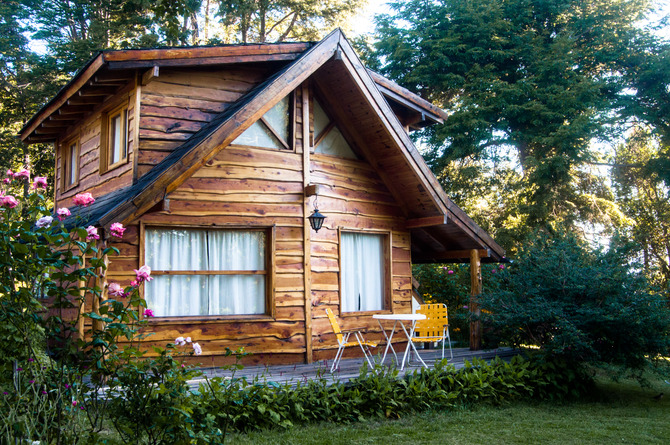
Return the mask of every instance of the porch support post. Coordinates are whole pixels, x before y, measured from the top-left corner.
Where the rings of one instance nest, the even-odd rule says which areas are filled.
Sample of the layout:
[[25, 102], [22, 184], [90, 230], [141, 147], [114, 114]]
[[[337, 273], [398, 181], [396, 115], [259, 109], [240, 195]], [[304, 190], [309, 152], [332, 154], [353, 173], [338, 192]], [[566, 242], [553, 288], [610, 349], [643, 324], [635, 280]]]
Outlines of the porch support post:
[[476, 248], [470, 251], [470, 264], [471, 286], [471, 296], [469, 308], [471, 316], [473, 319], [470, 324], [470, 350], [481, 350], [481, 339], [482, 329], [479, 319], [481, 311], [475, 297], [482, 293], [481, 268], [481, 262], [479, 252]]
[[[311, 285], [311, 226], [307, 217], [311, 214], [309, 207], [309, 197], [305, 195], [303, 199], [304, 205], [303, 214], [303, 245], [304, 261], [303, 265], [304, 283], [305, 338], [305, 363], [313, 363], [312, 332], [312, 308]], [[303, 189], [310, 185], [310, 152], [311, 148], [310, 131], [309, 86], [306, 82], [301, 86], [302, 116], [303, 165]]]

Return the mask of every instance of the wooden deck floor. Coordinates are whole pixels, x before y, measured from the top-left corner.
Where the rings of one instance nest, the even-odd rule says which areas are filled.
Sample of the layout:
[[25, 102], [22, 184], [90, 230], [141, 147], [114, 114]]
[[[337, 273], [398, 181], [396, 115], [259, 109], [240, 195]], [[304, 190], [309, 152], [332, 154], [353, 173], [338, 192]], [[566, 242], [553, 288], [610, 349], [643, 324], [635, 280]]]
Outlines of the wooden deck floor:
[[[294, 384], [312, 379], [322, 378], [331, 383], [337, 381], [345, 381], [358, 376], [365, 360], [361, 357], [350, 359], [342, 359], [338, 370], [331, 375], [330, 371], [331, 361], [321, 361], [310, 364], [300, 364], [265, 366], [247, 366], [240, 370], [235, 371], [235, 377], [240, 378], [244, 377], [249, 381], [257, 381], [262, 383], [273, 382], [279, 384]], [[449, 364], [454, 365], [457, 369], [464, 367], [464, 361], [477, 357], [488, 361], [496, 357], [508, 360], [519, 352], [510, 348], [500, 348], [495, 350], [471, 351], [466, 348], [453, 348], [453, 359], [448, 360]], [[420, 355], [429, 367], [434, 365], [435, 361], [441, 358], [441, 350], [429, 349], [431, 350], [420, 350]], [[202, 373], [208, 377], [220, 376], [225, 377], [232, 377], [232, 371], [219, 368], [201, 368]], [[405, 366], [405, 368], [399, 375], [414, 372], [422, 367], [415, 361], [409, 366]], [[188, 382], [195, 387], [204, 380], [204, 376]], [[395, 362], [392, 355], [386, 358], [385, 364], [394, 366]], [[450, 358], [448, 349], [445, 353], [445, 357]], [[379, 361], [379, 357], [375, 358]]]

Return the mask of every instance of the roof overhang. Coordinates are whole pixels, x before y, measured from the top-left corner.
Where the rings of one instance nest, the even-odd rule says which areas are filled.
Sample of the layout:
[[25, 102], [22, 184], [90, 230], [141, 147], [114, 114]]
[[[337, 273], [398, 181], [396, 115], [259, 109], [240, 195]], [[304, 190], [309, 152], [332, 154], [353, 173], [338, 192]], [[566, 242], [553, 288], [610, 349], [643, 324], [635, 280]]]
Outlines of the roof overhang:
[[[97, 54], [44, 106], [24, 125], [19, 134], [20, 139], [27, 143], [54, 142], [73, 124], [93, 112], [109, 98], [131, 85], [147, 82], [153, 75], [158, 75], [160, 68], [187, 68], [191, 67], [210, 68], [234, 64], [253, 63], [275, 64], [277, 69], [297, 59], [316, 43], [310, 42], [253, 44], [204, 47], [120, 50], [106, 50]], [[394, 111], [403, 119], [403, 124], [412, 129], [418, 129], [434, 123], [442, 123], [446, 113], [442, 110], [380, 75], [371, 71], [379, 89], [394, 105]]]

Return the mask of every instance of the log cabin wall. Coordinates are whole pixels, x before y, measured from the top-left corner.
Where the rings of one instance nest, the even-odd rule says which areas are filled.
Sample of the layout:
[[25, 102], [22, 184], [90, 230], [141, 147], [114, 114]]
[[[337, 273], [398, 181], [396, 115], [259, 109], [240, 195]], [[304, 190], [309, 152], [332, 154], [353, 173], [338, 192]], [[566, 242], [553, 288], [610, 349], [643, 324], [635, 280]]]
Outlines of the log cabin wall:
[[[78, 124], [72, 126], [56, 143], [55, 171], [56, 197], [56, 207], [71, 207], [74, 195], [81, 192], [90, 192], [96, 197], [107, 193], [111, 190], [132, 184], [133, 159], [136, 149], [136, 97], [137, 91], [134, 80], [117, 94], [105, 100], [103, 104], [93, 109], [89, 116]], [[127, 157], [126, 161], [101, 174], [101, 153], [106, 113], [120, 107], [125, 107], [127, 111]], [[71, 142], [76, 142], [78, 149], [77, 180], [73, 187], [68, 187], [64, 185], [63, 170], [67, 147]]]
[[[314, 360], [333, 358], [338, 345], [324, 309], [329, 306], [339, 318], [340, 325], [343, 329], [363, 327], [367, 329], [366, 338], [379, 341], [382, 336], [377, 321], [371, 318], [372, 314], [379, 312], [347, 314], [340, 311], [340, 276], [339, 229], [387, 234], [390, 246], [387, 256], [386, 278], [389, 291], [385, 312], [411, 312], [411, 268], [409, 232], [404, 229], [405, 219], [399, 207], [373, 167], [366, 160], [351, 160], [316, 154], [311, 154], [311, 181], [321, 187], [318, 202], [320, 211], [327, 216], [324, 226], [318, 233], [312, 231], [311, 250], [312, 273], [313, 336]], [[345, 355], [360, 355], [360, 348], [347, 348]]]
[[[253, 355], [244, 360], [248, 363], [291, 363], [333, 358], [337, 349], [337, 343], [324, 311], [329, 306], [339, 316], [342, 326], [367, 326], [372, 339], [381, 339], [378, 323], [371, 318], [372, 313], [340, 314], [340, 297], [339, 229], [380, 233], [387, 235], [389, 248], [386, 256], [387, 304], [384, 311], [411, 311], [411, 273], [409, 232], [404, 228], [405, 220], [401, 209], [373, 167], [365, 160], [355, 160], [310, 153], [305, 164], [304, 150], [313, 144], [313, 129], [303, 131], [304, 107], [309, 108], [309, 87], [300, 87], [292, 94], [292, 149], [268, 149], [240, 146], [226, 147], [167, 197], [162, 208], [148, 212], [134, 225], [130, 225], [121, 243], [114, 243], [121, 255], [112, 259], [107, 280], [126, 285], [135, 277], [132, 271], [143, 264], [142, 227], [273, 227], [275, 238], [271, 259], [272, 305], [267, 316], [236, 316], [167, 317], [152, 319], [145, 330], [153, 334], [144, 342], [147, 349], [154, 345], [162, 346], [180, 336], [188, 336], [201, 344], [204, 354], [195, 360], [205, 366], [217, 366], [226, 362], [225, 349], [243, 347]], [[319, 207], [328, 218], [321, 231], [305, 234], [305, 211], [313, 209], [313, 198], [304, 197], [304, 180], [320, 186]], [[149, 139], [141, 139], [140, 164], [160, 152], [144, 145]], [[142, 103], [142, 110], [156, 113], [155, 106]], [[310, 245], [308, 262], [304, 250], [306, 241]], [[360, 350], [349, 349], [346, 354], [360, 354]], [[177, 145], [166, 140], [162, 141], [172, 148]], [[309, 274], [305, 274], [304, 264], [309, 264]], [[306, 280], [309, 287], [307, 299], [305, 295]], [[147, 146], [159, 147], [155, 140]], [[147, 129], [140, 129], [141, 134], [149, 134]], [[308, 110], [307, 115], [311, 121], [312, 112]], [[143, 86], [142, 97], [147, 93]]]
[[141, 87], [141, 115], [139, 127], [140, 145], [137, 177], [143, 175], [207, 123], [267, 77], [268, 70], [260, 67], [239, 66], [222, 70], [190, 70], [162, 68], [159, 75], [146, 85]]

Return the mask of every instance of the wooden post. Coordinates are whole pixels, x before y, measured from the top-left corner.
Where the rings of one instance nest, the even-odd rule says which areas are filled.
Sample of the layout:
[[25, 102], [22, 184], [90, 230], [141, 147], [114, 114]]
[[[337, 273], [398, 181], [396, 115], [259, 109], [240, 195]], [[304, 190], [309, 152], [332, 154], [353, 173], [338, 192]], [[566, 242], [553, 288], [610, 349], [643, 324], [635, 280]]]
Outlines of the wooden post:
[[[77, 324], [77, 329], [80, 340], [84, 340], [85, 318], [84, 320], [85, 308], [85, 292], [84, 287], [86, 283], [85, 280], [79, 280], [79, 306]], [[83, 268], [85, 268], [86, 259], [84, 255], [83, 260]]]
[[481, 294], [482, 289], [481, 272], [481, 264], [479, 252], [476, 248], [470, 251], [470, 264], [471, 286], [471, 296], [469, 308], [471, 316], [476, 320], [470, 322], [470, 350], [481, 350], [481, 338], [482, 330], [479, 318], [481, 312], [475, 297]]
[[[97, 256], [103, 259], [104, 263], [104, 267], [100, 267], [95, 270], [96, 276], [94, 285], [100, 289], [100, 296], [93, 295], [93, 311], [98, 315], [100, 315], [100, 305], [107, 300], [106, 275], [109, 262], [108, 256], [102, 254], [107, 244], [103, 241], [98, 241], [97, 245], [98, 251]], [[104, 324], [99, 320], [93, 320], [93, 327], [94, 331], [104, 329]]]
[[[312, 332], [312, 309], [311, 286], [311, 227], [307, 218], [311, 213], [309, 207], [309, 197], [305, 194], [303, 198], [303, 218], [304, 222], [303, 227], [303, 244], [304, 260], [303, 264], [304, 284], [305, 337], [305, 344], [306, 352], [305, 363], [313, 363]], [[310, 149], [311, 151], [310, 127], [309, 86], [305, 82], [301, 89], [302, 111], [303, 166], [303, 188], [307, 187], [310, 183]]]

